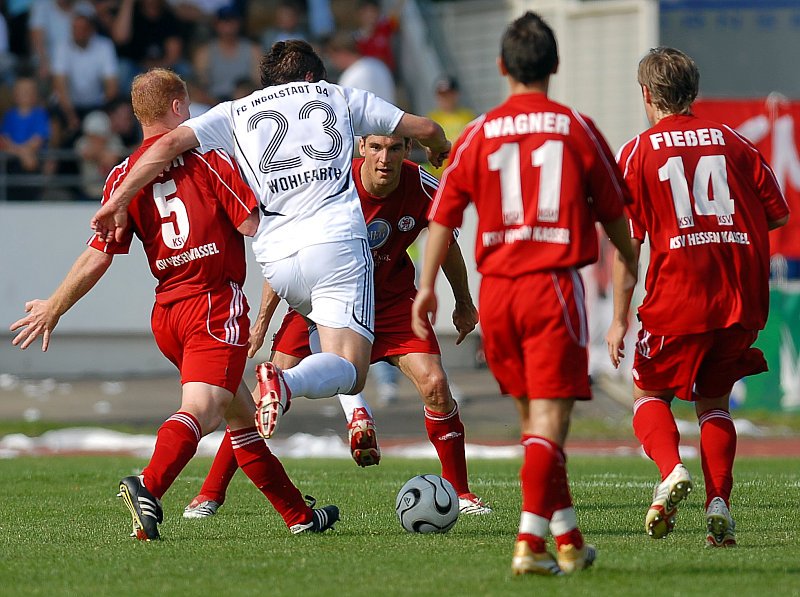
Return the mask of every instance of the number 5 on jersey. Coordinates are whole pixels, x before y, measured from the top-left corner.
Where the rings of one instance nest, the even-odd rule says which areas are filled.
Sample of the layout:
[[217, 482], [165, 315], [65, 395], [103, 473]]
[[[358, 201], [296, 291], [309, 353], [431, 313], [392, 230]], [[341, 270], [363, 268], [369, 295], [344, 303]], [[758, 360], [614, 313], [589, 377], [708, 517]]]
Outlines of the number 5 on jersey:
[[177, 191], [176, 183], [171, 178], [161, 183], [153, 183], [153, 199], [161, 217], [161, 225], [162, 239], [165, 245], [172, 249], [179, 249], [183, 247], [188, 237], [190, 225], [185, 205], [181, 199], [176, 195]]

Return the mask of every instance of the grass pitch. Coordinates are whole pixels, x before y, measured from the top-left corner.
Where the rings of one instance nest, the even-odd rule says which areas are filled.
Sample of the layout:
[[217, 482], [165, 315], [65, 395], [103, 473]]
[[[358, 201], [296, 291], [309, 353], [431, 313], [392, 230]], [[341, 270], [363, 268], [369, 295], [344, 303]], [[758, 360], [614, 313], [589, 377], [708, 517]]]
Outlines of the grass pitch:
[[316, 495], [320, 504], [337, 503], [343, 514], [333, 533], [291, 536], [273, 509], [240, 471], [232, 484], [227, 503], [214, 519], [183, 521], [182, 509], [199, 488], [210, 459], [195, 459], [165, 497], [161, 542], [142, 543], [129, 539], [130, 518], [121, 501], [115, 497], [118, 478], [137, 472], [145, 463], [140, 458], [62, 457], [0, 460], [0, 594], [7, 595], [294, 595], [416, 595], [635, 595], [800, 595], [800, 539], [796, 530], [800, 500], [800, 463], [797, 459], [743, 460], [737, 463], [733, 505], [739, 548], [723, 550], [704, 549], [703, 489], [698, 461], [687, 462], [696, 480], [695, 491], [680, 509], [676, 531], [665, 540], [654, 541], [644, 534], [644, 516], [657, 475], [653, 463], [634, 458], [571, 458], [569, 468], [579, 520], [588, 540], [599, 548], [595, 568], [566, 578], [512, 577], [509, 563], [519, 516], [518, 460], [470, 462], [472, 489], [495, 506], [494, 516], [462, 517], [450, 533], [443, 535], [411, 535], [402, 530], [394, 514], [394, 496], [405, 480], [418, 473], [439, 471], [436, 461], [385, 460], [380, 466], [360, 470], [350, 461], [311, 459], [285, 461], [286, 469], [302, 491]]

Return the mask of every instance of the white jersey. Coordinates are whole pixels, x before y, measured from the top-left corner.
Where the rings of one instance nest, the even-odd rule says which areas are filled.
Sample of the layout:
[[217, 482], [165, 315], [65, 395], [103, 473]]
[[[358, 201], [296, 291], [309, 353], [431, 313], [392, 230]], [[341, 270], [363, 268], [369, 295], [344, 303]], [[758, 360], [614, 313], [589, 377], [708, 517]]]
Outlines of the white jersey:
[[256, 259], [262, 263], [280, 260], [309, 245], [352, 239], [367, 239], [367, 233], [358, 195], [351, 175], [354, 135], [376, 134], [391, 135], [405, 112], [367, 91], [344, 87], [321, 81], [317, 83], [298, 82], [264, 88], [242, 99], [221, 103], [204, 114], [183, 123], [194, 131], [200, 143], [200, 152], [222, 149], [235, 157], [246, 180], [260, 200], [262, 216], [253, 244]]

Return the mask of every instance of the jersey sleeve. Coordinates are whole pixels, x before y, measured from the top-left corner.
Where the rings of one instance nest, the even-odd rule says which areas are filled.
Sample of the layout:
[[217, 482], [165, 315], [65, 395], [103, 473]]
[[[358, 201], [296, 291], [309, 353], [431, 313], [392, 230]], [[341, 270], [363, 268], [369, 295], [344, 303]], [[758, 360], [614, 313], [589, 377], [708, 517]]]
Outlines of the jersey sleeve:
[[789, 207], [773, 171], [759, 150], [746, 138], [730, 127], [724, 127], [736, 136], [744, 146], [744, 150], [752, 160], [753, 182], [758, 196], [764, 208], [769, 222], [781, 219], [789, 214]]
[[341, 87], [350, 110], [355, 135], [363, 136], [368, 134], [391, 135], [399, 124], [404, 112], [392, 104], [380, 98], [371, 92], [355, 88]]
[[622, 216], [624, 212], [624, 206], [632, 201], [630, 193], [616, 163], [612, 152], [605, 139], [591, 119], [574, 112], [586, 133], [591, 149], [591, 155], [588, 172], [589, 182], [589, 190], [596, 219], [601, 222], [609, 222]]
[[195, 153], [208, 170], [208, 178], [215, 195], [225, 210], [234, 226], [237, 227], [244, 222], [253, 210], [258, 206], [258, 202], [252, 190], [243, 180], [240, 171], [230, 155], [221, 150], [214, 150], [205, 154]]
[[232, 117], [232, 102], [223, 102], [212, 108], [201, 115], [190, 119], [179, 126], [185, 126], [193, 130], [200, 144], [199, 151], [204, 154], [216, 149], [221, 149], [231, 155], [235, 154], [234, 143], [234, 135]]
[[445, 171], [428, 215], [428, 220], [453, 229], [460, 227], [463, 221], [463, 212], [472, 200], [470, 188], [470, 176], [474, 170], [470, 163], [470, 148], [479, 141], [475, 140], [482, 127], [483, 116], [468, 126], [456, 142], [451, 152], [452, 159], [450, 164]]
[[637, 136], [622, 147], [617, 156], [616, 160], [631, 197], [631, 202], [626, 205], [625, 212], [628, 219], [632, 238], [644, 241], [646, 234], [646, 230], [641, 214], [641, 187], [638, 174], [638, 162], [635, 158], [641, 137]]
[[[115, 240], [108, 242], [100, 240], [94, 233], [87, 241], [87, 245], [102, 252], [114, 255], [117, 254], [125, 254], [129, 253], [131, 242], [132, 242], [133, 234], [129, 218], [128, 228], [126, 229], [123, 241], [119, 243]], [[109, 174], [104, 184], [102, 202], [105, 203], [125, 177], [128, 171], [128, 160], [126, 159], [115, 167]]]

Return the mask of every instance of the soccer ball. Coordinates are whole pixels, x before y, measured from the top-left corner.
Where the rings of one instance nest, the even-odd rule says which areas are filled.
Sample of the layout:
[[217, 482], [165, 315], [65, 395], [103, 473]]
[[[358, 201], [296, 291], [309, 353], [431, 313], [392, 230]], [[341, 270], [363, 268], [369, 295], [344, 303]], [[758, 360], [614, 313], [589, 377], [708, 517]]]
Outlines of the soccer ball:
[[401, 524], [406, 531], [417, 533], [444, 533], [450, 530], [456, 523], [459, 513], [458, 497], [453, 486], [446, 480], [439, 476], [432, 474], [426, 474], [413, 477], [403, 485], [396, 498], [396, 512]]

